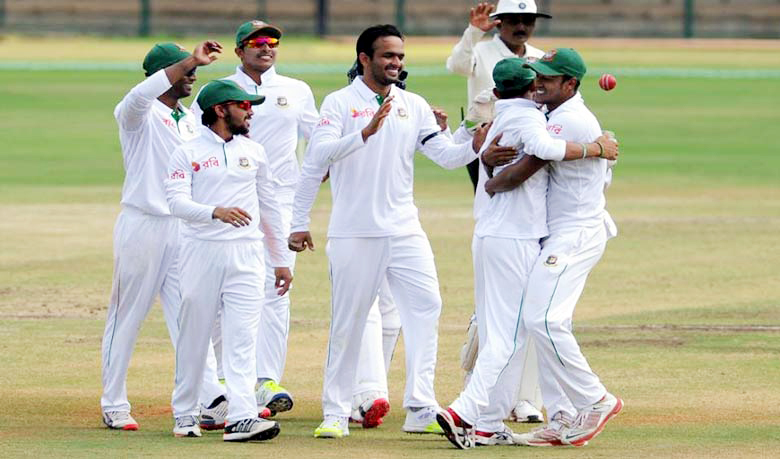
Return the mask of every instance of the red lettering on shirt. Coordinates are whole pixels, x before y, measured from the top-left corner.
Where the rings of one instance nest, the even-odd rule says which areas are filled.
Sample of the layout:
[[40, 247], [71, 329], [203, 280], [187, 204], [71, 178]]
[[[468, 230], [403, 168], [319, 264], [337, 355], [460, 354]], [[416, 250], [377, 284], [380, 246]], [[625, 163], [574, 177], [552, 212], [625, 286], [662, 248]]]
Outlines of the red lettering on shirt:
[[186, 177], [183, 170], [179, 169], [177, 169], [171, 173], [170, 177], [172, 180], [181, 179], [185, 179]]
[[331, 124], [329, 119], [323, 117], [318, 121], [317, 126], [318, 127]]
[[547, 126], [547, 130], [557, 135], [558, 135], [562, 132], [563, 126], [558, 124], [552, 124], [554, 125], [549, 125]]
[[372, 108], [367, 108], [363, 110], [358, 110], [353, 108], [352, 110], [351, 108], [351, 117], [353, 118], [366, 117], [370, 118], [374, 116], [375, 112]]

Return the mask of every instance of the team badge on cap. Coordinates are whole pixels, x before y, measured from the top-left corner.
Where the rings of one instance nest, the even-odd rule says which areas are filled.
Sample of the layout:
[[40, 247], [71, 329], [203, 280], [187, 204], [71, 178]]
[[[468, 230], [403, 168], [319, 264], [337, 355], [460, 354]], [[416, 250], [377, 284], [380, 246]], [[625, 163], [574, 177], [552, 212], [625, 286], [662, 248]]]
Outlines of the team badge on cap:
[[277, 98], [276, 105], [279, 107], [283, 108], [287, 108], [288, 106], [288, 101], [286, 97], [284, 96], [280, 96]]
[[555, 49], [548, 51], [540, 60], [543, 62], [549, 62], [553, 61], [557, 53], [557, 49]]
[[248, 169], [250, 166], [250, 164], [248, 158], [244, 157], [240, 157], [239, 160], [239, 166], [244, 169]]

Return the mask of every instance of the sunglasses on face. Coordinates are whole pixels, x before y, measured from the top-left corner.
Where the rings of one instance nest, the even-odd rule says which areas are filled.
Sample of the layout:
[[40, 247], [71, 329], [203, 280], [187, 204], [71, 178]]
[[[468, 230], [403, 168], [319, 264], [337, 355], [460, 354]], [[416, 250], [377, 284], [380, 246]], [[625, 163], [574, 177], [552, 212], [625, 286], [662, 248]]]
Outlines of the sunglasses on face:
[[252, 106], [250, 101], [230, 101], [223, 104], [226, 105], [235, 104], [237, 107], [245, 111], [250, 111]]
[[279, 44], [279, 39], [277, 38], [264, 36], [260, 36], [244, 41], [243, 45], [247, 48], [259, 48], [266, 44], [271, 48], [276, 48]]
[[197, 67], [195, 67], [185, 74], [185, 76], [190, 77], [195, 76]]

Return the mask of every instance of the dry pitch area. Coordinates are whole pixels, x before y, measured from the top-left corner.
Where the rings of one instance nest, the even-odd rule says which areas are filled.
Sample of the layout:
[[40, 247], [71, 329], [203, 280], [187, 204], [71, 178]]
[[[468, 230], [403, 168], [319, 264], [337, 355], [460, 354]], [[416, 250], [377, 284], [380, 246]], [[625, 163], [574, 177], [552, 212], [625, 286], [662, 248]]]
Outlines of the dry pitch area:
[[[609, 98], [589, 87], [587, 96], [606, 124], [615, 125], [625, 150], [607, 201], [621, 231], [590, 279], [576, 313], [576, 333], [591, 364], [611, 390], [626, 399], [626, 410], [587, 448], [542, 451], [507, 447], [458, 452], [443, 439], [402, 435], [403, 348], [398, 349], [390, 376], [392, 410], [382, 428], [365, 432], [357, 427], [346, 440], [322, 441], [310, 437], [320, 419], [319, 400], [329, 316], [324, 233], [330, 204], [327, 189], [321, 193], [314, 217], [317, 251], [299, 257], [294, 294], [290, 352], [284, 383], [297, 399], [294, 411], [279, 416], [283, 434], [268, 444], [224, 445], [216, 434], [190, 441], [172, 438], [169, 402], [173, 357], [159, 309], [155, 306], [141, 332], [127, 382], [134, 414], [142, 426], [139, 432], [109, 432], [100, 423], [100, 342], [111, 276], [111, 231], [118, 208], [121, 162], [110, 112], [115, 102], [139, 76], [137, 72], [82, 70], [25, 72], [0, 70], [0, 94], [10, 115], [0, 132], [7, 143], [0, 192], [4, 217], [0, 222], [0, 452], [4, 456], [146, 456], [409, 457], [532, 457], [776, 457], [779, 450], [780, 280], [773, 268], [780, 256], [776, 242], [780, 224], [778, 140], [746, 130], [752, 114], [771, 126], [777, 117], [777, 77], [723, 80], [626, 76]], [[441, 319], [437, 395], [444, 406], [460, 391], [462, 374], [456, 360], [472, 304], [470, 276], [471, 196], [463, 171], [445, 173], [420, 160], [415, 194], [423, 223], [435, 249], [445, 307]], [[599, 68], [668, 68], [778, 71], [778, 45], [772, 42], [650, 42], [576, 42]], [[134, 40], [110, 40], [110, 49], [95, 39], [59, 39], [56, 60], [67, 62], [138, 62], [151, 43]], [[294, 42], [284, 50], [291, 62], [306, 56], [349, 62], [351, 43]], [[41, 61], [52, 42], [6, 38], [0, 62]], [[449, 44], [442, 40], [411, 41], [407, 53], [415, 65], [433, 67], [447, 56]], [[462, 82], [454, 77], [420, 77], [420, 91], [434, 103], [444, 84], [462, 91]], [[341, 78], [315, 74], [310, 78], [318, 99], [343, 83]], [[88, 164], [109, 163], [108, 179], [95, 178]], [[47, 174], [27, 179], [30, 163], [50, 165]], [[92, 120], [93, 125], [78, 125], [63, 113]], [[83, 178], [67, 167], [83, 160]], [[721, 54], [725, 45], [733, 55], [725, 64]], [[57, 99], [41, 93], [42, 86], [56, 91]], [[35, 136], [25, 129], [45, 125]], [[562, 44], [547, 38], [542, 47]], [[529, 426], [511, 425], [518, 432]]]

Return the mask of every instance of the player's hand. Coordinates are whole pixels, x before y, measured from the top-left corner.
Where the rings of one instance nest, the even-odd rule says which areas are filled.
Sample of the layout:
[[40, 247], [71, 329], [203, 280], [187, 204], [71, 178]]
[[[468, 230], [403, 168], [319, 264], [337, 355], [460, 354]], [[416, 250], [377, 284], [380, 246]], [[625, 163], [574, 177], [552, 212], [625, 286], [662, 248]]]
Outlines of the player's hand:
[[238, 207], [216, 207], [212, 215], [212, 219], [217, 219], [225, 223], [233, 225], [235, 227], [248, 226], [252, 219], [249, 213]]
[[307, 248], [311, 251], [315, 250], [313, 241], [311, 235], [309, 231], [303, 231], [299, 232], [295, 232], [291, 233], [288, 239], [288, 248], [293, 251], [298, 252], [302, 252]]
[[470, 9], [469, 20], [470, 24], [480, 29], [485, 32], [487, 32], [494, 28], [501, 21], [495, 20], [490, 18], [490, 14], [494, 11], [495, 7], [491, 3], [483, 2]]
[[377, 112], [376, 112], [367, 126], [362, 131], [362, 135], [364, 143], [370, 136], [375, 134], [381, 127], [385, 119], [389, 114], [392, 107], [391, 103], [394, 97], [389, 95], [384, 101]]
[[499, 146], [498, 143], [504, 133], [499, 133], [493, 140], [482, 154], [482, 161], [486, 166], [493, 167], [503, 166], [510, 163], [515, 160], [518, 155], [518, 150], [513, 146]]
[[330, 171], [329, 168], [326, 172], [326, 174], [322, 177], [321, 182], [321, 183], [325, 183], [329, 178]]
[[221, 53], [222, 47], [220, 43], [216, 41], [205, 41], [196, 47], [192, 54], [198, 66], [208, 65], [217, 59], [217, 54]]
[[486, 139], [488, 131], [492, 125], [492, 122], [488, 123], [483, 123], [478, 127], [476, 129], [473, 135], [472, 144], [472, 148], [475, 153], [479, 153]]
[[448, 115], [443, 109], [433, 108], [432, 110], [435, 117], [437, 123], [442, 131], [446, 131], [449, 127], [447, 123], [448, 119]]
[[283, 296], [290, 289], [293, 278], [293, 276], [290, 269], [286, 267], [274, 267], [275, 281], [275, 287], [276, 287], [278, 296]]
[[603, 135], [596, 139], [596, 143], [600, 143], [604, 151], [600, 157], [609, 160], [616, 160], [619, 154], [619, 150], [617, 140], [612, 139], [606, 135]]

